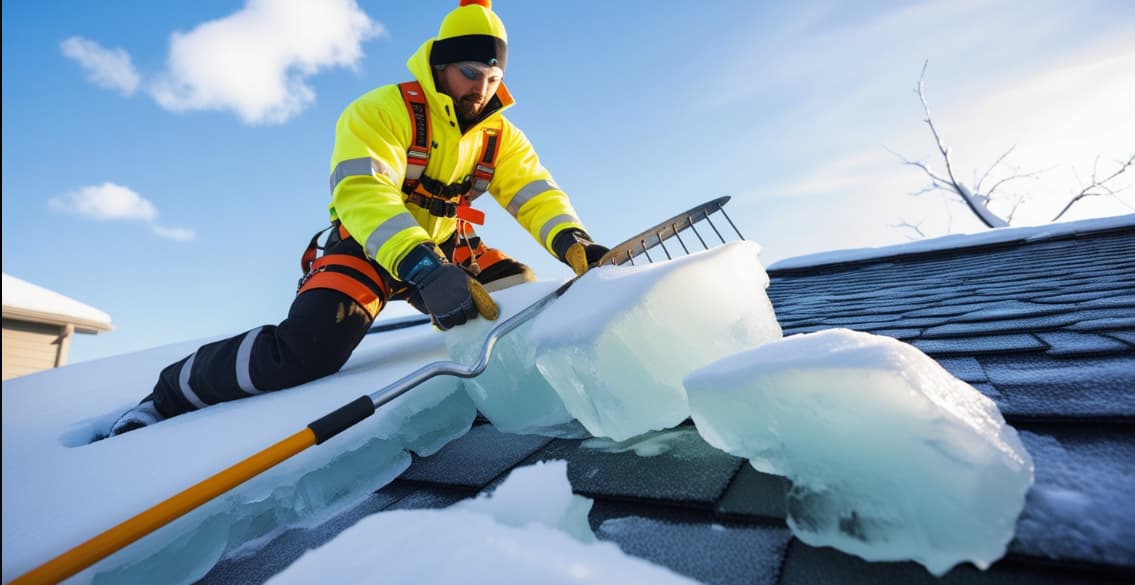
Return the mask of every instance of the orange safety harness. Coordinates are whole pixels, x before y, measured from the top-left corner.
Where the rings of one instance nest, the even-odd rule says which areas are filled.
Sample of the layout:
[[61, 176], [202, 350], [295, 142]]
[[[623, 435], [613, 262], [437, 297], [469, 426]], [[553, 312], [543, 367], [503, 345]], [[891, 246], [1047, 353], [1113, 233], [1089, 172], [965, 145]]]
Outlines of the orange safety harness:
[[[480, 243], [474, 244], [471, 239], [476, 237], [470, 224], [484, 225], [484, 213], [471, 207], [471, 202], [486, 191], [493, 177], [500, 141], [499, 128], [487, 128], [482, 131], [482, 147], [473, 172], [461, 182], [447, 185], [423, 174], [431, 155], [432, 143], [427, 100], [419, 82], [412, 81], [398, 84], [411, 121], [413, 141], [407, 151], [407, 171], [402, 187], [406, 202], [414, 204], [439, 217], [457, 217], [457, 241], [464, 240], [465, 246], [456, 248], [454, 262], [466, 263], [475, 275], [480, 270], [477, 261], [478, 252], [486, 249]], [[349, 234], [341, 223], [337, 222], [313, 235], [301, 259], [303, 274], [298, 286], [297, 295], [311, 289], [328, 288], [348, 294], [375, 319], [390, 291], [377, 271], [369, 262], [347, 254], [318, 255], [320, 235], [333, 228], [337, 229], [340, 240], [350, 238]], [[480, 254], [491, 263], [496, 259]]]
[[482, 147], [472, 174], [466, 177], [464, 181], [447, 185], [425, 175], [424, 171], [429, 162], [432, 146], [427, 100], [419, 82], [411, 80], [398, 85], [408, 112], [412, 127], [413, 140], [407, 153], [407, 169], [402, 189], [406, 196], [405, 200], [426, 210], [433, 215], [441, 217], [456, 217], [461, 221], [483, 225], [484, 213], [471, 207], [470, 203], [486, 191], [494, 175], [497, 155], [499, 151], [499, 129], [487, 128], [482, 131]]
[[351, 237], [341, 223], [335, 222], [332, 226], [319, 231], [313, 236], [301, 259], [301, 266], [304, 275], [299, 282], [297, 295], [309, 290], [322, 288], [333, 289], [348, 295], [358, 303], [370, 316], [372, 320], [377, 316], [389, 294], [388, 288], [376, 269], [367, 261], [349, 254], [327, 254], [317, 257], [318, 239], [325, 232], [333, 228], [338, 229], [338, 238], [343, 239]]

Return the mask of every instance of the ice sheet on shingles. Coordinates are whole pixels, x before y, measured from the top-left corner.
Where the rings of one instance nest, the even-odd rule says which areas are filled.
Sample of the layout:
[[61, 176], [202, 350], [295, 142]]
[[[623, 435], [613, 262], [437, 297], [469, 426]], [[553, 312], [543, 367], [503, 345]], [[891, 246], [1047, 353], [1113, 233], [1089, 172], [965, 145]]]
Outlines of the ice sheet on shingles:
[[531, 335], [539, 370], [558, 393], [568, 411], [594, 435], [623, 440], [653, 430], [671, 427], [688, 417], [689, 410], [681, 380], [689, 372], [721, 357], [781, 338], [781, 330], [766, 292], [769, 281], [759, 259], [759, 245], [741, 240], [666, 262], [629, 267], [600, 267], [589, 272], [536, 319]]
[[492, 494], [460, 502], [444, 510], [409, 510], [378, 513], [362, 520], [328, 543], [308, 553], [268, 582], [272, 585], [324, 582], [353, 583], [378, 581], [394, 583], [456, 583], [461, 582], [577, 584], [581, 583], [690, 584], [694, 581], [624, 553], [613, 543], [596, 541], [589, 527], [587, 517], [592, 501], [572, 494], [564, 462], [549, 462], [514, 470]]
[[[99, 431], [105, 431], [116, 416], [149, 392], [159, 369], [193, 351], [201, 342], [184, 343], [70, 366], [5, 382], [3, 397], [3, 580], [9, 581], [120, 522], [301, 429], [315, 419], [414, 370], [426, 362], [445, 358], [444, 343], [437, 334], [425, 328], [393, 336], [369, 335], [340, 373], [296, 388], [214, 406], [117, 437], [87, 444]], [[241, 546], [253, 546], [288, 526], [304, 526], [321, 521], [397, 476], [411, 461], [407, 449], [426, 455], [470, 429], [476, 409], [453, 379], [432, 380], [321, 446], [310, 448], [117, 553], [77, 576], [74, 582], [86, 582], [103, 572], [102, 580], [138, 579], [157, 566], [167, 582], [188, 582], [200, 577], [217, 561]]]
[[[536, 367], [535, 352], [530, 339], [533, 319], [499, 339], [494, 348], [485, 371], [477, 377], [462, 380], [465, 390], [480, 411], [499, 431], [520, 434], [535, 434], [557, 437], [582, 437], [588, 434], [566, 409], [558, 395]], [[553, 291], [559, 284], [552, 282], [532, 282], [496, 292], [492, 295], [500, 310], [497, 321], [477, 319], [447, 332], [446, 343], [451, 359], [463, 364], [473, 364], [478, 360], [490, 331], [514, 315]]]
[[885, 337], [842, 329], [794, 336], [725, 358], [691, 374], [685, 381], [695, 425], [710, 444], [747, 459], [760, 471], [787, 476], [794, 484], [788, 495], [788, 523], [799, 539], [814, 545], [828, 545], [870, 560], [916, 560], [938, 576], [965, 560], [984, 568], [1004, 554], [1033, 478], [1033, 461], [1012, 428], [1007, 426], [993, 402], [908, 344]]

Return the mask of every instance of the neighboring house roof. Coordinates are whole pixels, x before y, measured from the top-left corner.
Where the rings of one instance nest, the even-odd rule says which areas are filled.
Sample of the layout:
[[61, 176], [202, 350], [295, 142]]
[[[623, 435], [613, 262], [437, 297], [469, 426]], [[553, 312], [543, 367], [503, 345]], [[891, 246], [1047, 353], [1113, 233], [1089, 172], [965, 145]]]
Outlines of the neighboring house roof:
[[2, 295], [3, 315], [4, 319], [14, 319], [65, 326], [72, 324], [77, 332], [94, 333], [112, 330], [111, 318], [108, 314], [83, 303], [58, 293], [4, 273], [2, 273]]
[[[1036, 479], [1007, 555], [984, 573], [965, 563], [940, 580], [951, 583], [1130, 583], [1135, 574], [1135, 512], [1129, 501], [1135, 490], [1135, 240], [1135, 221], [1089, 232], [1053, 233], [1020, 232], [975, 246], [876, 254], [838, 263], [789, 264], [771, 271], [770, 295], [786, 336], [840, 326], [890, 336], [913, 344], [994, 400], [1036, 460]], [[381, 510], [441, 507], [492, 487], [517, 466], [550, 459], [566, 459], [573, 491], [594, 499], [591, 521], [598, 538], [613, 541], [626, 551], [707, 583], [805, 584], [818, 583], [930, 583], [939, 581], [915, 563], [870, 563], [829, 548], [814, 548], [795, 539], [783, 521], [786, 480], [757, 472], [743, 460], [708, 446], [689, 423], [650, 437], [650, 451], [631, 441], [573, 440], [503, 434], [482, 422], [430, 458], [418, 458], [404, 474], [354, 509], [317, 528], [290, 531], [250, 558], [221, 562], [202, 583], [260, 583], [312, 547], [327, 541], [362, 517]]]

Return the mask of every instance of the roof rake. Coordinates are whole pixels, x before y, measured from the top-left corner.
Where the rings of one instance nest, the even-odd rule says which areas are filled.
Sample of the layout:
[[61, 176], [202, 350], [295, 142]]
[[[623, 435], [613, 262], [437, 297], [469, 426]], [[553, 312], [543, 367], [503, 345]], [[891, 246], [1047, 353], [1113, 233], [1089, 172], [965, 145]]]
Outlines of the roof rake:
[[[10, 582], [14, 585], [58, 583], [267, 470], [314, 445], [319, 445], [375, 413], [377, 409], [431, 378], [442, 375], [470, 378], [478, 376], [485, 370], [495, 345], [501, 338], [535, 316], [545, 307], [564, 294], [581, 276], [577, 276], [494, 327], [484, 341], [477, 361], [468, 365], [450, 361], [433, 362], [370, 394], [362, 396], [309, 424], [298, 432], [213, 475], [82, 543]], [[667, 259], [672, 259], [678, 248], [669, 240], [676, 240], [685, 256], [693, 253], [685, 241], [696, 239], [705, 250], [727, 243], [732, 234], [723, 235], [711, 217], [719, 213], [740, 240], [745, 239], [723, 209], [731, 197], [723, 196], [697, 206], [657, 224], [612, 248], [595, 265], [619, 265], [655, 262], [660, 250]], [[717, 241], [705, 237], [711, 230]], [[696, 225], [704, 222], [701, 231]]]

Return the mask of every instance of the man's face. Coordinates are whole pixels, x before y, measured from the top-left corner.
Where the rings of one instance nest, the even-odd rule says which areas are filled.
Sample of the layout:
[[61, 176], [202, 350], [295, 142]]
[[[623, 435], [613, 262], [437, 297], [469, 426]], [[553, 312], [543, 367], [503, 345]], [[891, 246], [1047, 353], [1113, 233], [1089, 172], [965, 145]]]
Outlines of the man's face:
[[458, 117], [463, 122], [470, 122], [479, 116], [500, 85], [503, 75], [502, 70], [498, 67], [486, 65], [478, 62], [462, 62], [447, 65], [437, 73], [440, 91], [451, 97], [454, 101]]

